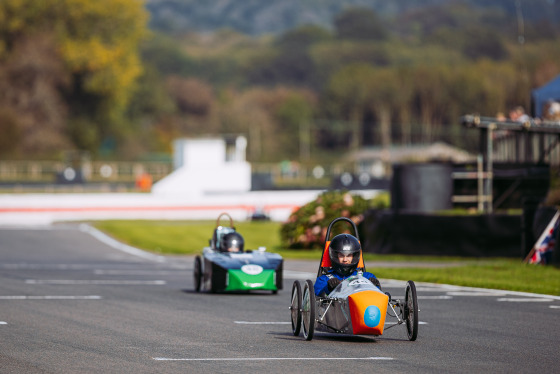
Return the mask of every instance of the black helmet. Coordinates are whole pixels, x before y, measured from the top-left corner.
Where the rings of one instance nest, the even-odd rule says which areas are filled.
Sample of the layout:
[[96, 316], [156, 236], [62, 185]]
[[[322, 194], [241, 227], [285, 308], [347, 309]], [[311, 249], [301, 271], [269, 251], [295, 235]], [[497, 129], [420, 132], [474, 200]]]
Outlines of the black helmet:
[[[356, 269], [360, 259], [361, 246], [356, 237], [348, 234], [339, 234], [332, 239], [329, 246], [329, 255], [333, 269], [340, 274], [344, 276], [351, 275]], [[350, 263], [342, 263], [339, 259], [339, 254], [347, 255], [351, 255]]]
[[222, 237], [220, 245], [220, 252], [243, 252], [244, 248], [244, 240], [242, 236], [236, 232], [233, 232], [226, 234]]

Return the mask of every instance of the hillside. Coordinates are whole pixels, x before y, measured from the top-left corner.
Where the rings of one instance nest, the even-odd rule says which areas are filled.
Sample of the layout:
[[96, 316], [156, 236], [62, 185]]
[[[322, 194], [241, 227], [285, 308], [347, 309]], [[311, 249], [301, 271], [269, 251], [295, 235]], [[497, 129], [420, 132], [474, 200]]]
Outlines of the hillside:
[[527, 20], [545, 19], [553, 23], [560, 22], [560, 3], [549, 0], [522, 0], [518, 3], [512, 0], [495, 0], [491, 2], [484, 0], [468, 0], [460, 1], [438, 0], [267, 0], [204, 0], [147, 0], [146, 6], [151, 15], [150, 26], [154, 29], [166, 32], [181, 33], [192, 31], [205, 32], [226, 28], [253, 35], [282, 32], [304, 24], [312, 24], [330, 28], [334, 17], [348, 7], [368, 7], [385, 18], [393, 18], [406, 12], [411, 13], [422, 8], [454, 3], [462, 3], [474, 8], [494, 8], [499, 12], [507, 13], [508, 18], [516, 19], [518, 16]]

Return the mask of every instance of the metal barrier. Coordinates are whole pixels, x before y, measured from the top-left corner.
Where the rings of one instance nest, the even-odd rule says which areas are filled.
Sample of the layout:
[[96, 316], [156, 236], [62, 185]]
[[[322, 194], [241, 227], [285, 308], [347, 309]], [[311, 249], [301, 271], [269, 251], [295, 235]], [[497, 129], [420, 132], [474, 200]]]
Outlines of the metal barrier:
[[477, 171], [473, 172], [452, 172], [452, 179], [475, 179], [478, 181], [477, 186], [477, 195], [456, 195], [452, 196], [452, 203], [477, 203], [477, 209], [480, 213], [486, 211], [491, 212], [492, 208], [492, 189], [484, 189], [490, 184], [484, 183], [488, 180], [492, 181], [493, 175], [492, 171], [486, 172], [484, 171], [482, 154], [477, 157]]
[[0, 183], [56, 183], [58, 178], [67, 179], [70, 183], [78, 174], [81, 178], [81, 181], [94, 183], [107, 182], [135, 183], [139, 177], [146, 174], [151, 176], [154, 182], [166, 176], [172, 171], [172, 167], [171, 163], [165, 162], [114, 162], [95, 161], [83, 163], [77, 166], [62, 162], [54, 161], [0, 161]]

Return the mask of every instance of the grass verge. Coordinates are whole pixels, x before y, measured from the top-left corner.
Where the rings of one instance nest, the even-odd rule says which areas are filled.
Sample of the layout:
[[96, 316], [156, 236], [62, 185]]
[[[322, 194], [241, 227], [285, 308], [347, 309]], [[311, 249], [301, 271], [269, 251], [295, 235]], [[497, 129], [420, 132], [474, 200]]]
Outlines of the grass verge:
[[431, 268], [398, 268], [380, 268], [373, 270], [377, 277], [382, 278], [412, 280], [416, 282], [426, 282], [464, 286], [516, 291], [560, 296], [560, 269], [550, 266], [544, 266], [523, 264], [519, 259], [486, 259], [477, 263], [468, 260], [466, 265], [458, 266]]
[[[521, 259], [487, 258], [482, 259], [447, 257], [364, 254], [368, 270], [373, 272], [380, 278], [400, 279], [405, 280], [411, 279], [417, 282], [427, 282], [528, 292], [560, 296], [560, 269], [549, 266], [541, 266], [522, 264]], [[207, 246], [216, 225], [215, 221], [157, 221], [135, 220], [94, 221], [93, 226], [120, 241], [138, 248], [164, 255], [189, 255], [200, 254], [203, 247]], [[281, 224], [277, 222], [237, 222], [236, 229], [244, 236], [246, 249], [255, 249], [264, 245], [269, 251], [280, 253], [285, 259], [306, 259], [319, 261], [321, 251], [291, 250], [282, 248], [279, 233]], [[386, 264], [382, 267], [375, 268], [375, 263], [382, 261]], [[394, 267], [385, 263], [394, 261]], [[407, 263], [406, 267], [401, 266], [403, 262]], [[435, 266], [442, 263], [448, 266]], [[418, 268], [413, 264], [418, 262]]]

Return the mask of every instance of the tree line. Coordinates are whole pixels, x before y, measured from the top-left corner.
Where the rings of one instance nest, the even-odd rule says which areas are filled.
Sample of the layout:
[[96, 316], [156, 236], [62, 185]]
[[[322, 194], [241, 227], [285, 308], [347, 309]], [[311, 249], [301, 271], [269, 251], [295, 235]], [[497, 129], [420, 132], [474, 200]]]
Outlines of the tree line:
[[492, 8], [477, 8], [458, 1], [416, 9], [389, 18], [367, 8], [349, 8], [335, 15], [330, 28], [317, 25], [302, 25], [279, 34], [253, 36], [229, 29], [165, 34], [148, 28], [149, 13], [140, 1], [116, 0], [43, 0], [4, 0], [0, 5], [0, 133], [0, 155], [5, 158], [58, 157], [61, 150], [84, 150], [98, 158], [137, 159], [169, 153], [174, 138], [240, 132], [249, 138], [248, 157], [253, 162], [274, 162], [286, 159], [308, 161], [329, 159], [349, 150], [370, 145], [428, 143], [439, 139], [464, 148], [472, 147], [463, 134], [458, 118], [466, 112], [492, 116], [518, 104], [530, 109], [530, 90], [545, 83], [560, 73], [559, 25], [544, 18], [525, 22], [522, 30], [510, 13]]

